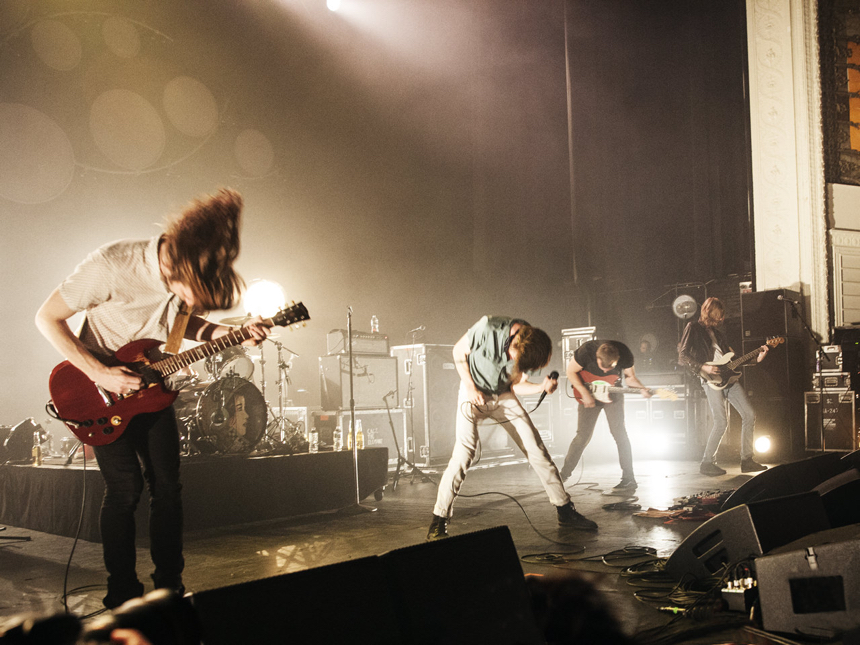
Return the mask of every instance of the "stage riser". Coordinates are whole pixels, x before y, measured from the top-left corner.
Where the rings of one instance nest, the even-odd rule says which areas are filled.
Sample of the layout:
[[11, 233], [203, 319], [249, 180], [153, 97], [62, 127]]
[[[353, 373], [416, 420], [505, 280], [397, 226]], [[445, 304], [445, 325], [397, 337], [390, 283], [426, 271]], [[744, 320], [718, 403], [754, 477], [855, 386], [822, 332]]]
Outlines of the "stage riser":
[[[237, 456], [188, 460], [181, 465], [185, 530], [189, 531], [283, 518], [346, 507], [355, 502], [352, 453], [345, 452], [252, 458]], [[0, 465], [0, 523], [70, 537], [75, 536], [86, 475], [86, 504], [80, 538], [99, 543], [98, 516], [104, 489], [103, 479], [94, 462], [86, 472], [80, 467]], [[386, 484], [388, 452], [386, 448], [373, 448], [359, 451], [359, 494], [362, 499]], [[136, 514], [136, 525], [139, 544], [148, 534], [148, 494], [145, 490]]]

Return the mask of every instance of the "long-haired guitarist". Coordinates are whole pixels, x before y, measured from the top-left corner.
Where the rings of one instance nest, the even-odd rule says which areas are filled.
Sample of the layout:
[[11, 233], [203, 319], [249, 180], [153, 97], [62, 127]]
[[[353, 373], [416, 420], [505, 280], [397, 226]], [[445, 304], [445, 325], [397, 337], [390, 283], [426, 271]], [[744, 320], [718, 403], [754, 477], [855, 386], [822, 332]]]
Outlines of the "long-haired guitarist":
[[[105, 245], [89, 255], [50, 295], [35, 316], [38, 329], [67, 360], [106, 392], [127, 396], [144, 386], [139, 374], [123, 365], [109, 365], [112, 354], [130, 342], [142, 339], [166, 340], [176, 321], [185, 321], [184, 338], [200, 341], [214, 340], [230, 332], [233, 328], [210, 323], [196, 315], [178, 316], [181, 307], [184, 311], [228, 309], [237, 301], [243, 282], [232, 266], [238, 255], [242, 197], [235, 191], [223, 189], [216, 194], [195, 199], [180, 214], [168, 219], [163, 234], [148, 240], [122, 240]], [[136, 415], [118, 439], [93, 449], [106, 486], [100, 514], [100, 528], [109, 587], [103, 603], [110, 609], [145, 592], [136, 572], [134, 512], [146, 481], [150, 495], [150, 536], [154, 586], [183, 592], [182, 520], [179, 438], [173, 408]], [[244, 344], [253, 345], [263, 341], [269, 333], [258, 317], [246, 324], [251, 337]], [[67, 320], [80, 311], [86, 314], [79, 336], [72, 332]]]
[[[739, 413], [742, 422], [741, 439], [741, 471], [745, 473], [761, 471], [767, 468], [754, 460], [754, 439], [755, 412], [742, 386], [735, 380], [720, 389], [710, 386], [709, 382], [720, 375], [722, 358], [732, 351], [725, 334], [720, 327], [725, 317], [725, 307], [718, 298], [710, 297], [702, 304], [699, 320], [690, 322], [686, 325], [679, 347], [679, 362], [688, 368], [701, 382], [713, 416], [713, 425], [708, 438], [700, 466], [700, 473], [711, 476], [725, 475], [727, 471], [716, 464], [716, 455], [721, 441], [726, 432], [728, 424], [726, 401]], [[754, 357], [757, 362], [761, 362], [768, 352], [769, 346], [764, 344]]]
[[614, 340], [591, 340], [578, 347], [566, 368], [566, 374], [580, 403], [578, 414], [577, 432], [570, 445], [560, 472], [563, 482], [571, 476], [592, 436], [601, 411], [605, 413], [610, 432], [617, 445], [622, 475], [621, 481], [613, 489], [619, 492], [635, 490], [638, 485], [634, 477], [632, 450], [625, 424], [623, 394], [611, 394], [608, 402], [596, 400], [592, 388], [594, 383], [614, 385], [622, 376], [626, 381], [626, 385], [640, 390], [647, 399], [652, 396], [651, 391], [641, 383], [635, 373], [633, 353], [625, 344]]

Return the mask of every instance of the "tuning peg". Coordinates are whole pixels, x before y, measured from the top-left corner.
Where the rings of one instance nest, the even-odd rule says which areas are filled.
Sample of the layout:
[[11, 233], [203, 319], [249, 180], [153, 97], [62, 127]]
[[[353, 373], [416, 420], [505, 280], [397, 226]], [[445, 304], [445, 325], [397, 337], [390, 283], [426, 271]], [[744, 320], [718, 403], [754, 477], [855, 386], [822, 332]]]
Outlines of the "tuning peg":
[[306, 327], [307, 325], [306, 321], [305, 323], [304, 321], [302, 324], [302, 327]]

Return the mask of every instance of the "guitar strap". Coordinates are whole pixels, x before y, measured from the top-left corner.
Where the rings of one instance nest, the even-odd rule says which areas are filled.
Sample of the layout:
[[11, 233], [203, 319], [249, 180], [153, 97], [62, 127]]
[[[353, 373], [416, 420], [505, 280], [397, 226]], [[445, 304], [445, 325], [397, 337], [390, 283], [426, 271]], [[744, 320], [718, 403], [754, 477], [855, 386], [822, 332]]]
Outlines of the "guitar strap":
[[190, 313], [186, 308], [185, 303], [182, 303], [175, 319], [167, 341], [164, 347], [163, 352], [171, 354], [175, 354], [179, 353], [180, 348], [190, 317]]

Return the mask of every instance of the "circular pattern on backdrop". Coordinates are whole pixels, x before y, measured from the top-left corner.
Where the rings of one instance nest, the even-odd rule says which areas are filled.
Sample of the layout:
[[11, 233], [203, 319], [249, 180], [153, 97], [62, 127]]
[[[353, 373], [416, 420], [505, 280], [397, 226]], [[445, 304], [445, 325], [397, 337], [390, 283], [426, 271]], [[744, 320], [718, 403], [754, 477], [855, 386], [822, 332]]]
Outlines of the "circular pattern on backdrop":
[[69, 185], [73, 177], [75, 162], [72, 145], [63, 129], [47, 115], [27, 105], [12, 103], [0, 103], [0, 195], [18, 203], [33, 204], [46, 202], [61, 194]]
[[274, 160], [274, 149], [268, 138], [260, 132], [254, 129], [246, 129], [237, 136], [234, 146], [234, 151], [237, 162], [244, 172], [253, 177], [259, 177], [265, 175], [271, 171]]
[[[187, 73], [168, 72], [181, 45], [167, 34], [117, 13], [70, 11], [40, 16], [29, 0], [0, 0], [0, 25], [5, 30], [0, 45], [11, 92], [0, 105], [0, 198], [26, 204], [47, 202], [66, 191], [79, 167], [93, 172], [116, 173], [158, 172], [197, 156], [221, 127], [224, 107], [203, 80]], [[237, 175], [249, 178], [269, 177], [275, 169], [274, 145], [259, 129], [241, 129], [242, 123], [234, 134], [232, 151]], [[142, 85], [128, 85], [134, 78], [140, 56], [146, 56], [149, 74]], [[18, 94], [25, 87], [26, 100]]]
[[113, 89], [100, 94], [92, 104], [90, 112], [90, 132], [97, 146], [104, 155], [119, 167], [127, 170], [138, 171], [143, 170], [157, 161], [164, 150], [166, 138], [164, 126], [161, 118], [151, 103], [137, 93], [122, 89]]
[[137, 28], [132, 22], [125, 18], [113, 16], [106, 19], [102, 25], [102, 36], [109, 49], [117, 56], [123, 58], [133, 58], [139, 53], [141, 44], [140, 36]]
[[203, 137], [214, 131], [218, 122], [218, 110], [216, 102], [210, 90], [201, 82], [188, 76], [180, 76], [173, 79], [166, 84], [163, 95], [163, 106], [171, 123], [182, 133], [192, 137]]
[[53, 69], [67, 71], [75, 68], [80, 63], [82, 55], [82, 46], [79, 38], [67, 25], [55, 20], [41, 20], [33, 28], [31, 32], [31, 42], [34, 50], [44, 64]]

